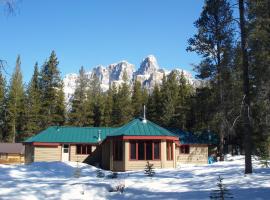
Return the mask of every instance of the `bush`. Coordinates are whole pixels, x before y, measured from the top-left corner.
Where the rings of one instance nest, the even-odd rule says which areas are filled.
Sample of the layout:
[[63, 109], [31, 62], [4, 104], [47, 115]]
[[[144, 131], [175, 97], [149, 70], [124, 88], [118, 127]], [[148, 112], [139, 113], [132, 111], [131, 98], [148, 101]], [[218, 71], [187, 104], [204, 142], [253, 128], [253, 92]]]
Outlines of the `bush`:
[[145, 167], [145, 172], [146, 176], [150, 176], [151, 177], [155, 175], [155, 170], [154, 172], [153, 164], [150, 164], [148, 160], [147, 163]]

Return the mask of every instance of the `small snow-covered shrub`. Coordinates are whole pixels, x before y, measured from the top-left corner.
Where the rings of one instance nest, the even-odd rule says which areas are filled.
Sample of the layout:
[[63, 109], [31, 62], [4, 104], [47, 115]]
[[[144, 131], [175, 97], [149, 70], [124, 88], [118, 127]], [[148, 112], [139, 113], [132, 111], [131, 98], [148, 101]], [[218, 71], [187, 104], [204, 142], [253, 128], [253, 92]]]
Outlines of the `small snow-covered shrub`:
[[154, 172], [153, 164], [150, 164], [148, 160], [147, 163], [145, 167], [145, 172], [146, 176], [150, 176], [151, 177], [155, 175], [155, 170]]
[[219, 200], [232, 199], [233, 197], [231, 193], [229, 191], [224, 185], [222, 181], [223, 181], [223, 179], [220, 175], [217, 180], [218, 180], [218, 181], [217, 185], [218, 189], [212, 191], [212, 193], [210, 195], [210, 199]]
[[111, 174], [107, 175], [107, 178], [114, 179], [118, 178], [118, 173], [116, 172], [112, 172]]
[[105, 173], [101, 170], [100, 169], [96, 171], [96, 177], [101, 178], [105, 177]]
[[118, 192], [123, 193], [125, 189], [125, 184], [121, 183], [109, 189], [109, 192]]

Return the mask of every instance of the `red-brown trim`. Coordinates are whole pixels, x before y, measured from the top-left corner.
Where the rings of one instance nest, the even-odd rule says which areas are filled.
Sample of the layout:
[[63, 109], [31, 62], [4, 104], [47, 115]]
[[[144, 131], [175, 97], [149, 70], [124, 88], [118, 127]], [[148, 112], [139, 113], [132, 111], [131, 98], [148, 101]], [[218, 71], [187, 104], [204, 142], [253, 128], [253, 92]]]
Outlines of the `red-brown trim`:
[[46, 143], [38, 142], [34, 142], [33, 145], [36, 146], [52, 147], [56, 147], [60, 145], [60, 143]]
[[[144, 160], [139, 160], [138, 157], [138, 143], [137, 139], [136, 141], [131, 141], [133, 140], [129, 141], [129, 159], [127, 160], [132, 161], [142, 161], [146, 160], [146, 141], [142, 141], [144, 145], [143, 144], [144, 148]], [[149, 161], [160, 161], [161, 159], [161, 140], [155, 140], [151, 142], [152, 150], [152, 159]], [[135, 142], [136, 146], [136, 159], [131, 159], [131, 146], [130, 142]], [[154, 156], [154, 143], [159, 143], [159, 159], [155, 159]]]
[[178, 141], [179, 139], [178, 137], [170, 136], [110, 136], [106, 137], [109, 139], [120, 140], [118, 139], [127, 140], [169, 140]]

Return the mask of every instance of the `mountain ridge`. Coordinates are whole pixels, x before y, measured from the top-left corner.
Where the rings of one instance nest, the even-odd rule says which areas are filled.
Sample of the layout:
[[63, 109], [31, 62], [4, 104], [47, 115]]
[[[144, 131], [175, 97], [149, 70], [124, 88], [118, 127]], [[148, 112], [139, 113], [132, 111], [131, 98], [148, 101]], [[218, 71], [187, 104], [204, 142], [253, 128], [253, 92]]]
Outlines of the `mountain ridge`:
[[[143, 59], [138, 69], [136, 70], [134, 65], [125, 60], [120, 61], [116, 63], [110, 64], [107, 66], [99, 65], [93, 68], [90, 71], [86, 72], [88, 80], [90, 80], [94, 74], [99, 78], [101, 85], [102, 91], [107, 91], [112, 84], [120, 85], [123, 81], [124, 72], [126, 73], [128, 82], [132, 85], [135, 80], [140, 81], [143, 87], [147, 89], [150, 93], [156, 84], [159, 85], [162, 83], [162, 79], [164, 75], [167, 76], [171, 71], [175, 71], [182, 72], [190, 84], [195, 86], [196, 82], [194, 78], [190, 72], [176, 67], [171, 70], [167, 70], [160, 67], [155, 56], [153, 55], [149, 55]], [[78, 77], [78, 73], [70, 73], [66, 74], [63, 80], [64, 84], [65, 101], [68, 102], [74, 93], [76, 86], [76, 81]]]

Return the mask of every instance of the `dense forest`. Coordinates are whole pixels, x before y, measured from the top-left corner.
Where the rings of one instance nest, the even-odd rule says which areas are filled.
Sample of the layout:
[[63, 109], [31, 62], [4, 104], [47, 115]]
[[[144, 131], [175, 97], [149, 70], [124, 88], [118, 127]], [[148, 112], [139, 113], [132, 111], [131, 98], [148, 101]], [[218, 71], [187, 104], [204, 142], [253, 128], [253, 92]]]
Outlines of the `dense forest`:
[[195, 88], [187, 82], [183, 74], [178, 74], [174, 71], [164, 78], [161, 86], [156, 85], [153, 91], [149, 92], [142, 88], [141, 83], [137, 81], [131, 86], [126, 80], [120, 86], [112, 85], [106, 93], [102, 91], [97, 77], [93, 76], [91, 80], [87, 80], [83, 66], [79, 71], [79, 77], [74, 95], [69, 107], [65, 105], [62, 79], [58, 66], [59, 62], [54, 50], [45, 63], [39, 66], [37, 62], [33, 67], [33, 75], [31, 81], [26, 85], [24, 84], [21, 69], [21, 59], [18, 55], [13, 74], [9, 77], [5, 72], [3, 64], [0, 70], [0, 141], [14, 142], [23, 140], [52, 125], [89, 126], [121, 126], [133, 118], [141, 116], [143, 104], [147, 106], [147, 118], [165, 127], [177, 127], [184, 130], [197, 131], [209, 129], [218, 134], [220, 138], [220, 152], [224, 152], [224, 145], [229, 143], [241, 149], [249, 150], [257, 154], [266, 155], [269, 150], [270, 110], [270, 0], [233, 1], [225, 0], [206, 0], [200, 16], [194, 24], [197, 30], [195, 35], [188, 40], [187, 51], [194, 52], [201, 56], [201, 62], [195, 65], [196, 77], [201, 80], [201, 85]]

